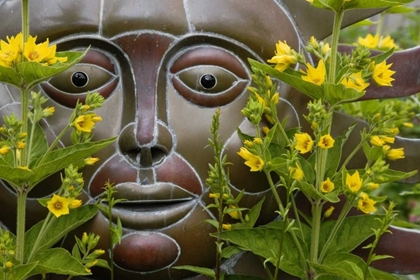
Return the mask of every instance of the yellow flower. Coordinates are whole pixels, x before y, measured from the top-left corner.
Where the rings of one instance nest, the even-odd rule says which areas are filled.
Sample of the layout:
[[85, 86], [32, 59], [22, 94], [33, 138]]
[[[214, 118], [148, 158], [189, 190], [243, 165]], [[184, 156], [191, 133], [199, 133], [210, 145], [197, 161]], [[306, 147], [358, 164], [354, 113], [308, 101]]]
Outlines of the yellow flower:
[[87, 115], [82, 115], [76, 118], [75, 122], [74, 120], [74, 125], [76, 128], [78, 130], [82, 132], [91, 133], [92, 130], [95, 124], [95, 122], [98, 122], [102, 120], [102, 118], [93, 114], [85, 114]]
[[409, 122], [404, 122], [401, 124], [405, 127], [412, 128], [414, 126], [413, 123]]
[[44, 109], [43, 109], [42, 113], [42, 117], [48, 117], [52, 115], [53, 115], [54, 111], [55, 113], [55, 108], [53, 107], [48, 107]]
[[374, 190], [379, 188], [379, 184], [377, 183], [371, 182], [367, 184], [367, 186], [370, 190]]
[[[228, 212], [227, 214], [233, 218], [235, 219], [239, 219], [240, 217], [239, 212], [237, 211], [233, 211], [235, 212]], [[229, 205], [229, 208], [233, 209], [237, 208], [233, 205]]]
[[313, 146], [313, 141], [311, 137], [308, 133], [297, 133], [294, 135], [297, 143], [296, 142], [295, 149], [297, 150], [302, 154], [304, 154], [311, 151]]
[[55, 194], [54, 194], [51, 200], [47, 203], [47, 207], [51, 213], [53, 213], [57, 218], [63, 215], [69, 214], [69, 207], [70, 199], [59, 196]]
[[245, 146], [250, 147], [254, 146], [253, 145], [253, 142], [252, 142], [249, 140], [245, 140], [244, 142]]
[[379, 137], [380, 136], [375, 135], [370, 138], [370, 143], [375, 146], [382, 147], [385, 143], [386, 142]]
[[335, 140], [329, 135], [331, 134], [327, 134], [323, 136], [319, 139], [318, 146], [319, 147], [323, 149], [328, 149], [333, 147]]
[[245, 165], [249, 166], [252, 169], [249, 171], [258, 171], [262, 170], [263, 166], [264, 166], [264, 162], [260, 157], [253, 154], [249, 152], [246, 148], [242, 147], [241, 147], [239, 153], [238, 151], [238, 155], [242, 157], [245, 161]]
[[0, 149], [0, 154], [4, 155], [8, 153], [10, 151], [10, 147], [9, 147], [5, 145], [3, 145]]
[[271, 59], [266, 62], [271, 63], [272, 63], [276, 64], [275, 69], [276, 69], [281, 72], [282, 72], [288, 68], [291, 64], [295, 64], [297, 61], [297, 59], [290, 47], [284, 40], [284, 43], [280, 41], [276, 44], [276, 48], [275, 55]]
[[348, 188], [349, 188], [351, 192], [356, 193], [359, 191], [362, 185], [362, 180], [359, 175], [359, 173], [357, 170], [353, 175], [347, 174], [346, 177], [346, 184]]
[[231, 224], [222, 224], [222, 229], [227, 230], [231, 230], [232, 227]]
[[396, 80], [390, 77], [396, 72], [388, 69], [392, 66], [392, 63], [387, 65], [385, 61], [384, 61], [379, 64], [375, 66], [373, 73], [373, 78], [376, 83], [380, 86], [392, 86], [391, 82]]
[[268, 134], [270, 130], [267, 126], [263, 126], [262, 131], [263, 129], [264, 134], [267, 135]]
[[304, 178], [304, 174], [302, 170], [298, 164], [296, 162], [296, 168], [292, 167], [290, 167], [290, 172], [292, 179], [294, 179], [298, 181], [300, 181]]
[[345, 87], [354, 89], [358, 91], [362, 91], [369, 86], [369, 83], [366, 83], [362, 77], [362, 73], [361, 72], [357, 72], [350, 75], [348, 78], [344, 77], [341, 82]]
[[76, 199], [70, 199], [68, 207], [70, 208], [68, 209], [75, 209], [81, 206], [82, 204], [82, 200]]
[[384, 50], [388, 50], [393, 48], [398, 49], [398, 47], [395, 43], [393, 39], [389, 36], [389, 35], [385, 37], [381, 36], [378, 44], [378, 48]]
[[376, 202], [376, 201], [373, 200], [369, 198], [368, 194], [362, 192], [358, 201], [358, 206], [357, 208], [361, 211], [367, 214], [371, 213], [376, 211], [376, 208], [374, 206]]
[[395, 142], [395, 137], [393, 137], [381, 135], [382, 136], [379, 136], [381, 140], [382, 140], [386, 143], [391, 143], [391, 144]]
[[[218, 193], [209, 193], [209, 197], [212, 198], [220, 198], [220, 194]], [[225, 193], [224, 192], [223, 197], [224, 199], [228, 199], [229, 197], [229, 195]]]
[[321, 59], [318, 64], [317, 68], [315, 68], [309, 63], [305, 64], [307, 65], [307, 73], [303, 72], [307, 75], [305, 76], [301, 76], [302, 80], [313, 83], [317, 85], [321, 85], [324, 83], [326, 75], [326, 68], [323, 60]]
[[48, 38], [44, 43], [36, 44], [37, 37], [30, 36], [24, 46], [23, 54], [26, 59], [31, 62], [36, 62], [51, 65], [56, 63], [57, 61], [64, 62], [68, 59], [64, 57], [55, 57], [56, 51], [56, 45], [49, 46], [49, 42]]
[[335, 208], [334, 206], [330, 206], [324, 213], [323, 216], [326, 218], [330, 217], [333, 212]]
[[400, 159], [405, 158], [404, 152], [404, 148], [399, 148], [395, 149], [389, 149], [386, 154], [386, 157], [390, 160], [396, 160]]
[[378, 44], [379, 39], [379, 35], [377, 34], [374, 36], [371, 35], [373, 34], [368, 34], [365, 38], [359, 37], [358, 40], [359, 45], [361, 45], [369, 48], [372, 49], [376, 48]]
[[331, 50], [331, 48], [329, 44], [330, 43], [325, 43], [323, 47], [322, 48], [322, 54], [325, 55]]
[[334, 190], [335, 186], [334, 188], [334, 184], [335, 183], [331, 182], [330, 178], [326, 178], [328, 179], [324, 181], [321, 184], [321, 192], [325, 193], [329, 193]]
[[13, 267], [13, 263], [11, 261], [7, 261], [5, 264], [5, 267], [8, 268], [12, 268]]
[[85, 159], [84, 160], [85, 164], [88, 165], [92, 165], [98, 161], [99, 161], [99, 158], [95, 157], [89, 157]]
[[18, 149], [24, 149], [25, 147], [25, 143], [21, 141], [18, 141], [16, 145]]
[[22, 53], [22, 33], [18, 33], [15, 37], [6, 37], [8, 42], [8, 43], [2, 40], [0, 42], [0, 65], [4, 67], [12, 67], [14, 63], [15, 64], [19, 62], [20, 62]]
[[263, 143], [262, 139], [257, 137], [258, 138], [254, 138], [253, 142], [258, 145], [261, 145]]

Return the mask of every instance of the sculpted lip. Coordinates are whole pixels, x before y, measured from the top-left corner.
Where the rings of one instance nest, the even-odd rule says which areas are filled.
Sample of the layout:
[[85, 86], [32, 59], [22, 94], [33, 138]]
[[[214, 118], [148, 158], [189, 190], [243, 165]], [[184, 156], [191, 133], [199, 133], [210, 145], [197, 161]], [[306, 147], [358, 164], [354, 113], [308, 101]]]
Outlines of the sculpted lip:
[[197, 196], [176, 185], [169, 183], [160, 183], [144, 186], [129, 182], [115, 186], [116, 193], [113, 197], [127, 199], [126, 201], [116, 204], [113, 209], [112, 213], [114, 222], [119, 217], [124, 227], [139, 230], [164, 228], [178, 221], [187, 215], [194, 207], [197, 203]]

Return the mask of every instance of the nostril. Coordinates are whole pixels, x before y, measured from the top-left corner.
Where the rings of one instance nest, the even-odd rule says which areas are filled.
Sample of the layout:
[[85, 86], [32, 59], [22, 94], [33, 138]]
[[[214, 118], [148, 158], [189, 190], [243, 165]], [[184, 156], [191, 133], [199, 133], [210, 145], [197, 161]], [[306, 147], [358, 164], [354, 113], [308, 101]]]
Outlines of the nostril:
[[128, 151], [125, 152], [126, 157], [133, 163], [142, 167], [148, 167], [156, 165], [162, 162], [162, 161], [166, 156], [168, 154], [167, 150], [163, 147], [156, 146], [154, 147], [150, 147], [152, 148], [147, 147], [132, 149]]

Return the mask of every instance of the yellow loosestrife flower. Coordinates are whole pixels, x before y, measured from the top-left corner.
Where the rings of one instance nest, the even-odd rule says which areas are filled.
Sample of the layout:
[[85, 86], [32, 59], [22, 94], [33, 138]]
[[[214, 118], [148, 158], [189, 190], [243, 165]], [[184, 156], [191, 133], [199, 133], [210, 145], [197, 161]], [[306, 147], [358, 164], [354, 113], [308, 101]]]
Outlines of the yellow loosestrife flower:
[[326, 76], [326, 68], [323, 60], [321, 59], [318, 64], [317, 68], [315, 68], [309, 63], [305, 64], [307, 65], [307, 72], [302, 72], [306, 74], [306, 76], [301, 76], [302, 80], [318, 85], [322, 85], [324, 83]]
[[324, 213], [323, 215], [325, 219], [326, 218], [330, 217], [333, 212], [335, 208], [334, 206], [330, 206]]
[[290, 172], [292, 179], [299, 181], [303, 180], [304, 176], [304, 174], [302, 170], [298, 164], [296, 162], [296, 168], [292, 167], [290, 167]]
[[277, 42], [276, 47], [275, 56], [274, 56], [266, 62], [276, 64], [275, 69], [276, 69], [281, 72], [282, 72], [288, 68], [291, 64], [295, 64], [297, 62], [297, 58], [296, 57], [292, 51], [289, 45], [287, 45], [286, 41], [283, 42], [279, 41]]
[[395, 141], [395, 137], [393, 137], [381, 135], [382, 136], [379, 136], [381, 140], [382, 140], [386, 143], [388, 143], [393, 144]]
[[99, 162], [99, 158], [95, 157], [89, 157], [84, 160], [84, 161], [86, 165], [92, 165], [96, 163], [98, 160]]
[[374, 190], [379, 188], [379, 184], [377, 183], [371, 182], [367, 184], [367, 186], [370, 190]]
[[20, 149], [24, 149], [26, 145], [25, 144], [23, 141], [18, 141], [16, 144], [17, 148]]
[[357, 208], [361, 211], [367, 214], [371, 213], [376, 211], [376, 208], [374, 206], [376, 202], [376, 201], [373, 200], [369, 198], [368, 194], [362, 192], [358, 201], [358, 205]]
[[222, 229], [227, 230], [231, 230], [232, 227], [231, 224], [222, 224]]
[[76, 199], [70, 199], [69, 203], [68, 207], [69, 205], [69, 209], [75, 209], [81, 206], [82, 204], [82, 200]]
[[97, 122], [102, 121], [102, 118], [94, 114], [85, 114], [87, 115], [82, 115], [76, 118], [75, 122], [74, 120], [74, 125], [76, 128], [78, 130], [82, 132], [91, 133], [96, 121]]
[[56, 51], [56, 45], [49, 46], [49, 42], [48, 38], [44, 43], [36, 44], [37, 37], [30, 36], [27, 41], [24, 45], [23, 55], [29, 62], [33, 62], [42, 63], [46, 65], [50, 65], [55, 64], [57, 61], [64, 62], [68, 59], [65, 57], [55, 57]]
[[3, 155], [7, 154], [10, 150], [10, 147], [9, 147], [5, 145], [3, 145], [0, 149], [0, 154]]
[[377, 34], [373, 36], [372, 34], [368, 34], [365, 38], [359, 37], [358, 40], [359, 45], [361, 45], [369, 48], [372, 49], [376, 48], [378, 44], [379, 39], [379, 35]]
[[[235, 212], [228, 212], [227, 214], [233, 218], [236, 219], [240, 219], [240, 215], [238, 211], [233, 211]], [[229, 205], [229, 208], [233, 209], [237, 208], [233, 205]]]
[[319, 147], [323, 149], [328, 149], [333, 147], [335, 140], [329, 135], [331, 134], [327, 134], [323, 136], [319, 139], [318, 146]]
[[302, 154], [304, 154], [311, 151], [313, 146], [313, 141], [311, 137], [308, 133], [297, 133], [293, 136], [295, 136], [296, 142], [295, 149], [299, 151]]
[[7, 261], [5, 264], [5, 267], [8, 268], [12, 268], [13, 267], [13, 263], [11, 261]]
[[375, 146], [382, 147], [385, 143], [386, 142], [379, 137], [380, 136], [375, 135], [370, 138], [370, 143]]
[[264, 161], [258, 156], [253, 154], [243, 147], [241, 147], [239, 153], [238, 151], [238, 155], [242, 157], [245, 161], [245, 165], [249, 166], [251, 169], [250, 171], [261, 171], [264, 165]]
[[378, 48], [384, 50], [388, 50], [394, 48], [394, 49], [398, 49], [398, 47], [395, 43], [393, 39], [388, 35], [385, 37], [381, 36], [381, 37], [378, 44]]
[[357, 72], [350, 75], [348, 78], [344, 77], [341, 82], [345, 87], [354, 89], [358, 91], [362, 91], [369, 86], [369, 83], [365, 82], [363, 78], [362, 79], [362, 74], [361, 72]]
[[54, 194], [51, 200], [47, 203], [47, 207], [51, 213], [55, 215], [57, 218], [63, 215], [69, 214], [69, 207], [70, 199], [56, 195], [57, 194]]
[[334, 190], [335, 186], [334, 188], [334, 184], [335, 183], [331, 182], [330, 178], [327, 178], [326, 180], [321, 183], [321, 189], [320, 187], [321, 192], [325, 193], [329, 193]]
[[409, 122], [404, 122], [401, 124], [405, 127], [411, 128], [415, 125], [413, 123]]
[[379, 64], [375, 66], [373, 73], [373, 78], [376, 83], [380, 86], [392, 86], [391, 82], [396, 80], [390, 77], [396, 72], [388, 69], [392, 66], [392, 62], [391, 64], [386, 64], [385, 60]]
[[404, 148], [398, 148], [396, 149], [389, 149], [386, 154], [387, 159], [392, 160], [396, 160], [405, 158], [404, 152]]
[[20, 62], [22, 54], [22, 33], [18, 33], [15, 37], [6, 37], [8, 42], [7, 44], [4, 40], [0, 40], [0, 66], [7, 67], [11, 67], [15, 64], [19, 62]]
[[346, 184], [349, 189], [352, 193], [357, 193], [360, 189], [362, 185], [362, 180], [359, 175], [359, 173], [357, 170], [353, 175], [347, 174], [346, 177]]

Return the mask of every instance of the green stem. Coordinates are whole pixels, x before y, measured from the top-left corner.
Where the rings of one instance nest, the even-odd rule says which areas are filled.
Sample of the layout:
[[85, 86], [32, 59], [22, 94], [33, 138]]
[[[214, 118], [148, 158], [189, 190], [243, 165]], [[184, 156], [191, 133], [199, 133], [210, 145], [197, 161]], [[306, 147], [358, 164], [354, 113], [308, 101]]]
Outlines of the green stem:
[[359, 150], [362, 147], [365, 140], [366, 139], [362, 139], [351, 153], [346, 159], [342, 165], [341, 166], [339, 171], [335, 173], [332, 179], [333, 180], [342, 173], [342, 170], [346, 167], [349, 162], [353, 157]]
[[34, 121], [30, 123], [32, 123], [31, 130], [29, 137], [29, 143], [27, 153], [27, 164], [30, 165], [31, 161], [31, 154], [33, 142], [33, 138], [35, 133], [35, 125]]
[[312, 208], [312, 231], [311, 236], [310, 257], [310, 261], [314, 263], [315, 263], [319, 262], [318, 261], [319, 240], [321, 223], [322, 211], [322, 205], [318, 199], [313, 205]]
[[343, 19], [344, 11], [339, 11], [335, 13], [332, 36], [331, 45], [331, 49], [330, 66], [328, 80], [328, 82], [333, 83], [335, 82], [336, 70], [337, 58], [338, 44], [341, 25]]
[[[29, 37], [29, 0], [22, 0], [22, 32], [23, 42], [26, 42]], [[22, 45], [23, 47], [23, 44]]]
[[[114, 280], [114, 250], [113, 238], [109, 238], [110, 244], [110, 266], [111, 276], [111, 280]], [[113, 233], [112, 230], [113, 226], [112, 217], [112, 209], [113, 205], [110, 203], [108, 203], [108, 214], [107, 212], [109, 224], [110, 236], [111, 237]], [[111, 198], [109, 197], [108, 197], [109, 199]]]
[[342, 209], [338, 218], [335, 223], [330, 235], [329, 236], [323, 247], [323, 248], [319, 257], [319, 261], [322, 262], [328, 250], [330, 244], [348, 213], [351, 210], [354, 200], [351, 201], [347, 200], [346, 201]]
[[40, 166], [45, 160], [48, 155], [53, 149], [64, 135], [70, 127], [70, 125], [67, 125], [55, 139], [51, 145], [50, 145], [48, 150], [47, 151], [43, 156], [39, 162], [36, 167]]
[[385, 15], [384, 13], [380, 13], [378, 22], [376, 30], [376, 35], [377, 35], [381, 36], [380, 35], [382, 32], [383, 26]]
[[[22, 125], [21, 132], [23, 133], [27, 133], [28, 131], [28, 121], [29, 101], [29, 90], [25, 88], [20, 91], [21, 103], [21, 117]], [[28, 152], [28, 148], [26, 145], [25, 147], [21, 152], [20, 165], [23, 166], [27, 166], [27, 160], [26, 156]]]
[[21, 188], [19, 187], [14, 189], [17, 189], [17, 219], [16, 240], [17, 244], [16, 253], [16, 257], [19, 262], [23, 264], [24, 259], [25, 235], [26, 208], [26, 197], [27, 199], [26, 185]]
[[28, 262], [30, 262], [34, 255], [36, 254], [41, 242], [53, 223], [54, 219], [51, 212], [48, 212], [48, 214], [37, 237], [33, 246], [31, 249], [31, 252], [28, 258]]

